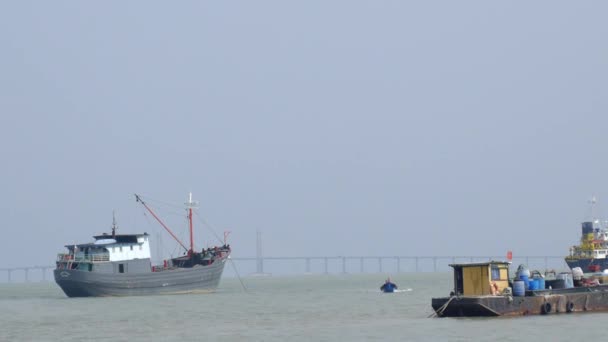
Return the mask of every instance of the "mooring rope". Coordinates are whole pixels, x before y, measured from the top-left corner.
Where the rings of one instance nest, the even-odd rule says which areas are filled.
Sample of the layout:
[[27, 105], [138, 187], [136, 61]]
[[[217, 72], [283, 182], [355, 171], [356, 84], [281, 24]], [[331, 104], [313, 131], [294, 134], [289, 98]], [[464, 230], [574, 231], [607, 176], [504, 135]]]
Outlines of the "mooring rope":
[[442, 316], [444, 311], [453, 299], [457, 297], [455, 296], [451, 296], [450, 299], [437, 310], [434, 313], [427, 317], [428, 318], [430, 318], [436, 315], [438, 317]]
[[237, 270], [236, 266], [233, 261], [229, 256], [228, 259], [228, 260], [232, 266], [236, 275], [245, 293], [249, 293], [248, 290], [242, 280]]

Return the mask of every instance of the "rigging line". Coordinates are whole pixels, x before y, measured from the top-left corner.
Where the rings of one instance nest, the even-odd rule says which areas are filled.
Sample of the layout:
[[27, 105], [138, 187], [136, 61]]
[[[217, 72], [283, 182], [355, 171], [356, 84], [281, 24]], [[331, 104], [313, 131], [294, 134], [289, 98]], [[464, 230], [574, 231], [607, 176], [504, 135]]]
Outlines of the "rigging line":
[[165, 225], [161, 219], [157, 217], [157, 216], [147, 205], [136, 193], [135, 195], [137, 203], [138, 202], [142, 204], [146, 209], [163, 227], [166, 231], [170, 233], [173, 238], [188, 252], [188, 248], [178, 239], [177, 238], [169, 228]]
[[174, 254], [175, 255], [178, 257], [180, 256], [178, 250], [177, 252], [178, 246], [179, 245], [175, 244], [173, 250], [170, 255], [172, 259]]
[[193, 211], [201, 223], [202, 223], [208, 227], [217, 240], [221, 243], [223, 243], [222, 239], [221, 239], [210, 224], [203, 218], [199, 215], [197, 211], [193, 210]]
[[[173, 211], [168, 210], [165, 208], [160, 207], [155, 205], [151, 205], [147, 203], [146, 204], [151, 208], [152, 208], [158, 212], [162, 212], [165, 214], [178, 216], [182, 216], [183, 218], [184, 214], [182, 213], [180, 213]], [[185, 209], [182, 207], [178, 209]]]
[[229, 260], [242, 287], [245, 293], [249, 293], [248, 290], [244, 284], [238, 272], [235, 264], [233, 260], [229, 257], [228, 256], [228, 260]]
[[148, 196], [142, 196], [140, 195], [141, 198], [145, 198], [147, 202], [148, 201], [157, 202], [164, 205], [171, 207], [182, 209], [184, 208], [184, 206], [180, 204], [177, 204], [160, 200], [152, 198]]
[[174, 216], [187, 217], [187, 215], [182, 214], [184, 213], [179, 213], [171, 211], [164, 211], [164, 214]]
[[[185, 224], [181, 230], [181, 233], [182, 239], [187, 240], [189, 235], [189, 228], [187, 224], [186, 225]], [[196, 248], [193, 249], [196, 250]]]
[[[144, 217], [145, 217], [149, 227], [153, 229], [158, 230], [162, 235], [162, 230], [159, 230], [156, 225], [153, 225], [145, 210], [142, 208], [141, 210]], [[170, 252], [171, 259], [173, 255], [177, 255], [178, 254], [176, 250], [178, 249], [179, 243], [175, 242], [173, 250], [171, 254]], [[165, 253], [165, 249], [161, 246], [161, 253], [163, 254]], [[163, 255], [161, 255], [157, 256], [161, 259], [165, 259]], [[156, 243], [160, 244], [160, 240]]]

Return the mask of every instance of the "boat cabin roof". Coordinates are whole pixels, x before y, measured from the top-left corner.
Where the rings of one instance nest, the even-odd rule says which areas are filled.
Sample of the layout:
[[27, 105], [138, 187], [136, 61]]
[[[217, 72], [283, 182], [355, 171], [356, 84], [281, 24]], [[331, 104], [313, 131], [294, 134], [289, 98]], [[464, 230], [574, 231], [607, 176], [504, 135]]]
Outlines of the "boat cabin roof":
[[488, 261], [486, 262], [471, 262], [467, 263], [449, 264], [449, 266], [454, 267], [472, 267], [480, 266], [501, 265], [509, 265], [512, 263], [508, 261]]
[[[143, 234], [116, 234], [113, 238], [112, 234], [104, 233], [101, 235], [94, 236], [96, 241], [105, 240], [115, 240], [107, 244], [111, 245], [116, 244], [138, 244], [138, 238], [150, 235], [144, 232]], [[95, 242], [91, 242], [89, 243], [75, 244], [78, 248], [89, 247], [99, 247], [103, 245], [93, 243]], [[69, 245], [65, 245], [65, 247], [69, 248], [74, 246], [74, 243]]]
[[104, 233], [101, 235], [94, 236], [95, 240], [99, 240], [112, 239], [116, 240], [117, 243], [137, 243], [138, 239], [138, 237], [147, 236], [149, 235], [147, 233], [139, 234], [120, 234], [122, 235], [116, 234], [117, 235], [113, 236], [110, 234]]

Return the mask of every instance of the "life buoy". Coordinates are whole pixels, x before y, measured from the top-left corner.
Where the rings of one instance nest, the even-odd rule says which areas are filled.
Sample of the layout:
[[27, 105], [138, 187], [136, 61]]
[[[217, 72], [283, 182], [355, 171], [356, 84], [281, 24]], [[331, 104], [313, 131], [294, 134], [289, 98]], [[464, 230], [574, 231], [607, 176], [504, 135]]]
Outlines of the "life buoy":
[[490, 289], [490, 291], [492, 295], [497, 295], [499, 294], [499, 290], [497, 284], [495, 282], [491, 282], [489, 283]]
[[545, 314], [549, 314], [551, 311], [552, 307], [551, 303], [547, 302], [545, 302], [542, 306], [542, 313]]
[[572, 302], [568, 302], [566, 305], [566, 312], [570, 313], [573, 312], [574, 308], [574, 303]]

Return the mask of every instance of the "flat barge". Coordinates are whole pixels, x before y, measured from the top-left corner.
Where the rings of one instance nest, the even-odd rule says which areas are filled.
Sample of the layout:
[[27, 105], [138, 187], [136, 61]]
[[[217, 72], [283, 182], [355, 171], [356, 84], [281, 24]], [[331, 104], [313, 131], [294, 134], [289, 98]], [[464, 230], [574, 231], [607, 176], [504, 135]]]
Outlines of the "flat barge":
[[432, 298], [432, 306], [437, 317], [509, 316], [533, 315], [595, 311], [608, 311], [608, 285], [581, 281], [576, 282], [576, 286], [569, 288], [549, 288], [549, 287], [536, 290], [513, 291], [513, 283], [509, 281], [509, 268], [510, 262], [498, 261], [491, 261], [481, 263], [451, 264], [454, 270], [454, 288], [449, 297]]

